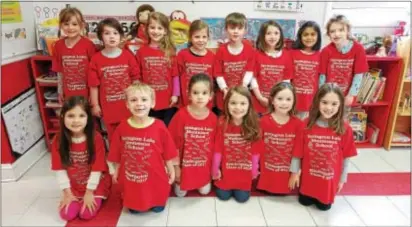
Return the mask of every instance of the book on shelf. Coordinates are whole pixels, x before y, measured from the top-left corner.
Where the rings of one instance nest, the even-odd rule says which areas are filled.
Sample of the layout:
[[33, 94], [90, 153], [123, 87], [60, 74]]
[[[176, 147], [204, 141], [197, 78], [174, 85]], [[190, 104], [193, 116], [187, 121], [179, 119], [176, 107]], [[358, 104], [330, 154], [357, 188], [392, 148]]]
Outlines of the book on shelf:
[[365, 110], [361, 108], [352, 108], [348, 114], [349, 123], [353, 131], [353, 134], [355, 142], [363, 142], [367, 140], [366, 132], [367, 124], [367, 114]]
[[386, 82], [386, 78], [382, 76], [382, 72], [381, 69], [375, 68], [371, 68], [363, 77], [360, 87], [360, 89], [357, 98], [357, 102], [363, 104], [374, 103], [383, 98], [383, 95]]
[[43, 83], [57, 83], [58, 79], [56, 74], [54, 73], [48, 73], [50, 74], [46, 74], [41, 76], [37, 78], [36, 77], [36, 81]]
[[401, 132], [395, 132], [392, 139], [392, 142], [405, 143], [409, 143], [411, 142], [411, 138], [408, 134]]
[[376, 144], [379, 134], [380, 130], [377, 126], [372, 123], [367, 123], [366, 135], [369, 140], [370, 143], [372, 144]]

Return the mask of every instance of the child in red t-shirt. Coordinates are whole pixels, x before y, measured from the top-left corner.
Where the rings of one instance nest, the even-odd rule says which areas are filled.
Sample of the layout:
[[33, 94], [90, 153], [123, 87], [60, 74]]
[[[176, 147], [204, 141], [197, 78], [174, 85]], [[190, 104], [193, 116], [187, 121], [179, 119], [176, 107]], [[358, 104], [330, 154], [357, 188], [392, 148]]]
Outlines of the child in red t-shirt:
[[149, 37], [148, 44], [141, 47], [137, 52], [136, 57], [139, 67], [139, 74], [141, 74], [142, 80], [143, 82], [148, 84], [155, 90], [156, 102], [155, 107], [150, 111], [150, 116], [155, 117], [163, 121], [167, 126], [176, 111], [175, 105], [177, 104], [180, 93], [180, 86], [176, 63], [175, 48], [170, 37], [169, 20], [167, 16], [159, 12], [153, 12], [149, 14], [148, 24], [146, 28], [146, 31]]
[[260, 115], [267, 112], [268, 105], [270, 104], [268, 100], [271, 88], [279, 82], [284, 81], [290, 82], [293, 75], [293, 70], [292, 59], [289, 51], [283, 49], [284, 44], [283, 40], [284, 38], [281, 26], [273, 20], [270, 20], [263, 23], [260, 28], [256, 43], [257, 50], [255, 57], [255, 61], [254, 78], [252, 79], [251, 88], [254, 94], [253, 99], [253, 105], [255, 109]]
[[260, 175], [257, 188], [275, 195], [288, 195], [292, 190], [289, 188], [290, 168], [293, 150], [300, 148], [301, 138], [301, 131], [303, 127], [301, 120], [294, 116], [296, 101], [295, 88], [288, 82], [282, 82], [277, 84], [271, 89], [269, 97], [269, 105], [270, 114], [265, 115], [261, 118], [260, 125], [262, 133], [262, 137], [265, 147], [260, 160]]
[[234, 12], [226, 16], [225, 21], [225, 31], [228, 36], [229, 42], [221, 45], [216, 52], [214, 68], [214, 79], [215, 77], [219, 88], [216, 93], [216, 105], [217, 109], [215, 110], [220, 116], [220, 112], [224, 109], [223, 102], [228, 90], [228, 88], [239, 85], [248, 86], [253, 77], [254, 61], [254, 56], [255, 52], [252, 46], [243, 39], [246, 32], [246, 27], [247, 21], [245, 15], [241, 13]]
[[114, 183], [119, 183], [121, 190], [123, 201], [123, 206], [129, 209], [130, 213], [138, 213], [150, 210], [157, 213], [163, 211], [170, 193], [170, 185], [174, 182], [175, 176], [174, 166], [174, 161], [177, 157], [178, 153], [172, 137], [162, 121], [149, 116], [149, 110], [155, 106], [155, 94], [153, 89], [149, 85], [141, 83], [136, 83], [126, 88], [127, 107], [132, 114], [132, 117], [123, 120], [116, 129], [111, 142], [108, 160], [111, 168], [110, 172]]
[[219, 120], [217, 128], [217, 133], [215, 141], [215, 147], [212, 166], [212, 178], [215, 180], [216, 192], [217, 197], [222, 200], [228, 200], [232, 196], [240, 203], [246, 202], [249, 198], [252, 185], [252, 180], [258, 176], [259, 160], [259, 153], [263, 148], [259, 126], [258, 117], [252, 106], [251, 95], [247, 87], [239, 86], [235, 86], [228, 91], [224, 104], [224, 114]]
[[89, 94], [87, 83], [87, 76], [88, 68], [91, 58], [96, 53], [96, 48], [92, 41], [87, 38], [82, 36], [82, 32], [85, 28], [85, 21], [81, 12], [76, 8], [69, 7], [62, 10], [59, 15], [59, 28], [64, 33], [65, 37], [57, 41], [54, 46], [52, 65], [52, 70], [58, 73], [58, 87], [59, 101], [61, 102], [71, 96], [80, 95], [88, 98]]
[[[207, 44], [209, 37], [209, 29], [208, 24], [200, 20], [196, 20], [191, 23], [189, 31], [189, 47], [180, 51], [177, 57], [177, 65], [178, 73], [180, 77], [181, 95], [181, 103], [182, 107], [190, 104], [189, 99], [188, 85], [190, 80], [192, 76], [199, 73], [203, 73], [211, 77], [213, 73], [214, 55], [210, 50], [206, 49]], [[208, 104], [209, 109], [213, 107], [213, 103], [212, 98]]]
[[327, 31], [327, 35], [331, 38], [331, 43], [322, 49], [321, 54], [321, 64], [320, 71], [321, 75], [319, 83], [321, 85], [326, 82], [332, 82], [336, 83], [340, 86], [345, 97], [345, 105], [350, 106], [353, 102], [354, 98], [357, 96], [361, 85], [363, 75], [368, 71], [368, 65], [366, 57], [366, 53], [362, 45], [357, 42], [353, 39], [349, 37], [351, 27], [348, 20], [342, 15], [338, 15], [331, 18], [326, 25]]
[[315, 96], [309, 116], [306, 123], [307, 127], [303, 132], [303, 138], [300, 149], [294, 149], [291, 167], [292, 174], [290, 183], [291, 189], [299, 185], [299, 177], [300, 165], [302, 169], [301, 172], [299, 201], [302, 205], [307, 206], [314, 204], [321, 210], [329, 210], [334, 201], [335, 196], [342, 188], [347, 179], [349, 158], [357, 155], [356, 148], [354, 142], [352, 128], [344, 120], [344, 97], [340, 87], [333, 83], [326, 83], [320, 87]]
[[97, 32], [98, 38], [104, 43], [104, 49], [93, 56], [90, 65], [88, 83], [90, 90], [91, 102], [93, 107], [92, 111], [95, 117], [102, 117], [107, 130], [109, 140], [120, 121], [130, 116], [130, 113], [127, 109], [125, 103], [125, 96], [124, 89], [128, 87], [134, 81], [139, 80], [138, 67], [135, 58], [129, 51], [120, 49], [118, 46], [124, 34], [123, 30], [119, 22], [113, 18], [109, 18], [102, 20], [98, 25]]
[[74, 219], [79, 216], [81, 219], [88, 220], [95, 217], [101, 206], [104, 199], [106, 199], [110, 191], [111, 182], [105, 158], [105, 145], [102, 137], [98, 132], [94, 130], [94, 122], [91, 112], [91, 108], [86, 98], [82, 96], [73, 96], [65, 100], [61, 112], [60, 124], [62, 128], [52, 146], [51, 157], [51, 168], [55, 172], [60, 188], [63, 191], [59, 207], [61, 218], [68, 221]]
[[180, 197], [184, 197], [188, 190], [198, 189], [200, 194], [205, 195], [209, 193], [211, 189], [211, 167], [212, 151], [214, 148], [214, 142], [216, 130], [217, 117], [207, 106], [213, 95], [213, 83], [209, 75], [200, 73], [191, 77], [188, 88], [190, 104], [180, 109], [172, 119], [169, 126], [169, 130], [179, 151], [179, 158], [180, 166], [175, 166], [176, 178], [176, 183], [174, 189], [175, 194]]
[[319, 26], [315, 21], [307, 21], [299, 28], [296, 41], [293, 44], [293, 50], [291, 51], [294, 67], [294, 75], [292, 82], [296, 90], [296, 109], [297, 111], [296, 116], [302, 119], [308, 118], [310, 106], [312, 104], [313, 98], [319, 86], [319, 70], [320, 62], [321, 34]]

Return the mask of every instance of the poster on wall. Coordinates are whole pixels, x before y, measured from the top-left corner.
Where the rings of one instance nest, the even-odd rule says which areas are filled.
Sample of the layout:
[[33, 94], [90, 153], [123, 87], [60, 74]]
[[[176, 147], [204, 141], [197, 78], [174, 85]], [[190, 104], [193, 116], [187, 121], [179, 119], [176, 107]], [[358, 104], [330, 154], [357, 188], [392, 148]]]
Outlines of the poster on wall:
[[276, 1], [262, 0], [255, 0], [254, 3], [254, 9], [258, 11], [274, 11], [295, 12], [302, 12], [303, 4], [300, 0], [295, 1], [275, 0]]
[[44, 133], [38, 105], [36, 97], [36, 93], [34, 88], [33, 88], [16, 98], [12, 101], [1, 108], [2, 114], [11, 146], [12, 150], [17, 153], [23, 154], [31, 148], [37, 141], [43, 137]]
[[84, 18], [87, 24], [88, 29], [88, 36], [95, 44], [100, 43], [100, 41], [98, 40], [96, 32], [97, 32], [97, 27], [99, 22], [104, 19], [109, 17], [117, 19], [121, 25], [123, 30], [125, 34], [128, 34], [132, 28], [136, 25], [136, 17], [133, 15], [119, 16], [121, 15], [84, 15]]
[[[218, 45], [218, 43], [226, 43], [226, 36], [224, 26], [224, 18], [200, 18], [208, 24], [210, 32], [210, 41], [208, 47], [211, 48], [216, 48]], [[248, 40], [252, 40], [252, 41], [256, 40], [261, 24], [270, 19], [247, 18], [247, 33], [244, 37]], [[293, 39], [295, 35], [296, 25], [296, 20], [292, 19], [273, 19], [281, 26], [284, 34], [284, 38]]]
[[22, 17], [20, 3], [17, 1], [2, 1], [1, 4], [1, 23], [4, 24], [14, 23], [18, 23], [22, 22]]
[[7, 42], [16, 40], [25, 39], [27, 38], [26, 29], [24, 28], [14, 28], [16, 29], [12, 29], [8, 30], [4, 29], [1, 31], [2, 39], [3, 42]]

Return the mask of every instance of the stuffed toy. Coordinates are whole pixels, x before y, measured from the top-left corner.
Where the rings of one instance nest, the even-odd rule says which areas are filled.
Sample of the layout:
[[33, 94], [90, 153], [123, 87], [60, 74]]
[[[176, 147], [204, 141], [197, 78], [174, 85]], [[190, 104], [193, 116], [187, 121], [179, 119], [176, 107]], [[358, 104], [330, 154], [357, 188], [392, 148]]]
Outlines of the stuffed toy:
[[176, 48], [177, 52], [178, 51], [187, 47], [188, 42], [189, 38], [189, 30], [191, 23], [191, 22], [187, 20], [186, 15], [183, 11], [179, 10], [176, 10], [171, 13], [170, 18], [170, 23], [171, 39]]
[[129, 49], [133, 54], [136, 54], [137, 50], [139, 49], [141, 45], [149, 43], [148, 42], [148, 38], [146, 32], [146, 27], [150, 13], [155, 11], [153, 7], [151, 5], [147, 4], [142, 4], [144, 5], [139, 6], [137, 10], [136, 11], [136, 24], [130, 32], [126, 37], [124, 44], [125, 48]]

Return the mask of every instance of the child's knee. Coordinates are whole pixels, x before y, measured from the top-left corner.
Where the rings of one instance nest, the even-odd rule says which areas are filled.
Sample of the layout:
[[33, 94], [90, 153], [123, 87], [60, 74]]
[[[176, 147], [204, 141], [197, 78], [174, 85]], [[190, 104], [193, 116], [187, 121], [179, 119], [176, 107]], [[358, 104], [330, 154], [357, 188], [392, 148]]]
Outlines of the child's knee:
[[198, 192], [202, 195], [206, 195], [210, 193], [211, 189], [211, 183], [209, 183], [204, 186], [198, 189]]
[[174, 189], [174, 191], [177, 197], [182, 197], [186, 196], [187, 192], [188, 191], [181, 190], [179, 185], [177, 184], [175, 184]]
[[84, 211], [79, 213], [79, 217], [84, 220], [89, 220], [95, 217], [101, 206], [102, 200], [103, 199], [97, 198], [95, 199], [96, 203], [96, 206], [92, 213], [87, 207], [86, 207]]
[[67, 212], [66, 211], [66, 207], [63, 207], [60, 211], [60, 216], [63, 220], [68, 221], [75, 219], [79, 214], [80, 210], [81, 207], [79, 202], [75, 201], [73, 201], [68, 205]]
[[242, 203], [247, 202], [249, 200], [250, 196], [250, 192], [246, 191], [239, 190], [235, 190], [234, 193], [234, 197], [237, 202]]
[[165, 206], [157, 206], [152, 208], [151, 207], [151, 211], [156, 212], [154, 213], [159, 213], [163, 211], [165, 208]]
[[216, 194], [219, 199], [225, 201], [229, 200], [232, 195], [232, 190], [228, 190], [216, 189]]

